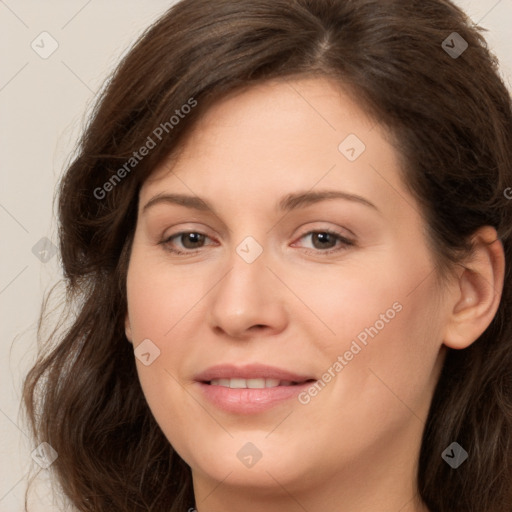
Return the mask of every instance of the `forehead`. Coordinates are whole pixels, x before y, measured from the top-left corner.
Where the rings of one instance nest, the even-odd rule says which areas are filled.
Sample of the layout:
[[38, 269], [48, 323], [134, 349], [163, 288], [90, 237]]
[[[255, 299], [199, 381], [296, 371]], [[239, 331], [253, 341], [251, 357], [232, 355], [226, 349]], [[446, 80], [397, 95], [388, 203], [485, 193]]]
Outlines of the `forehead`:
[[383, 195], [383, 174], [398, 187], [398, 154], [386, 140], [380, 128], [334, 81], [324, 78], [306, 78], [293, 80], [267, 82], [233, 93], [210, 107], [192, 130], [178, 153], [159, 166], [145, 183], [141, 192], [142, 201], [169, 189], [175, 192], [226, 198], [249, 206], [252, 201], [261, 203], [261, 197], [287, 194], [292, 189], [312, 189], [317, 186], [343, 188], [346, 192]]

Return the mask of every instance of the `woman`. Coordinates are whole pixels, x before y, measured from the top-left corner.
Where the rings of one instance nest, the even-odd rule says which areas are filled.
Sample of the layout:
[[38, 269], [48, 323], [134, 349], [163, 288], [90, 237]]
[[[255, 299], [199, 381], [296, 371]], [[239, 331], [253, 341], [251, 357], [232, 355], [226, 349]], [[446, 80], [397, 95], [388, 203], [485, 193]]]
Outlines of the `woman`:
[[25, 402], [37, 441], [47, 442], [58, 455], [52, 464], [66, 497], [80, 511], [275, 511], [509, 511], [512, 507], [512, 239], [512, 205], [506, 192], [512, 184], [512, 117], [510, 97], [481, 35], [460, 10], [447, 1], [305, 0], [216, 1], [182, 0], [149, 29], [122, 62], [106, 88], [81, 141], [80, 152], [63, 177], [60, 192], [61, 251], [73, 319], [51, 348], [46, 348], [25, 382]]

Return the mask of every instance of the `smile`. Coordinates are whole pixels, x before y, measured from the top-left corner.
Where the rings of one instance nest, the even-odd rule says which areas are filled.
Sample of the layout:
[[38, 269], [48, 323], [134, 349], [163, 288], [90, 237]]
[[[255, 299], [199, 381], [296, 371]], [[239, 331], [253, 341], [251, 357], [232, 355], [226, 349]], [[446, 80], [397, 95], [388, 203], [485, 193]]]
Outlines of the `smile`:
[[245, 415], [258, 413], [272, 409], [278, 405], [294, 399], [316, 380], [311, 374], [300, 374], [287, 369], [254, 362], [249, 364], [241, 365], [229, 363], [219, 364], [206, 369], [194, 376], [195, 385], [201, 398], [222, 411], [240, 415]]
[[296, 386], [305, 382], [300, 382], [276, 379], [272, 378], [250, 378], [246, 379], [240, 378], [232, 378], [230, 379], [214, 379], [207, 383], [214, 386], [220, 386], [232, 389], [256, 389], [273, 388], [283, 386]]

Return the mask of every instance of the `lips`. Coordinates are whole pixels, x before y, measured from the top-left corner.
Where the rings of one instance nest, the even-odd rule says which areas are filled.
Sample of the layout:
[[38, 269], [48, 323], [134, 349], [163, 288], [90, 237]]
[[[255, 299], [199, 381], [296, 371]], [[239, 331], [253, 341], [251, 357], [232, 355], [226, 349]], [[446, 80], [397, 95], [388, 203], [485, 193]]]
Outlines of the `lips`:
[[195, 376], [196, 385], [201, 395], [209, 402], [224, 411], [232, 414], [243, 415], [259, 413], [271, 409], [279, 404], [296, 398], [300, 392], [309, 386], [317, 379], [311, 376], [298, 374], [290, 371], [274, 367], [257, 364], [245, 365], [247, 366], [220, 365], [211, 367]]
[[[228, 387], [236, 388], [253, 387], [251, 384], [256, 388], [267, 387], [275, 387], [279, 385], [295, 385], [316, 380], [314, 376], [297, 374], [281, 368], [258, 364], [252, 364], [243, 366], [227, 365], [213, 366], [195, 376], [196, 381], [208, 384], [221, 385]], [[261, 386], [261, 380], [265, 380], [265, 386]], [[252, 382], [258, 380], [260, 383]], [[226, 381], [230, 381], [228, 386]]]

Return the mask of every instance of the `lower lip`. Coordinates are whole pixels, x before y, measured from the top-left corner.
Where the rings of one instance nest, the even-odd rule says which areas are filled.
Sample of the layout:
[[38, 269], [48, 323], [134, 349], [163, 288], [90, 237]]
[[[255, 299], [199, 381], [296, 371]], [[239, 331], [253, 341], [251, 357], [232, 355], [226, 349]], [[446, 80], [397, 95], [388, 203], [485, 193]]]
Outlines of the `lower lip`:
[[223, 386], [206, 384], [202, 382], [198, 382], [201, 391], [207, 399], [219, 408], [227, 412], [242, 414], [251, 414], [261, 412], [269, 409], [287, 400], [294, 398], [302, 391], [315, 383], [311, 381], [301, 384], [286, 386], [280, 386], [269, 388], [250, 389], [246, 388], [240, 389], [229, 388]]

